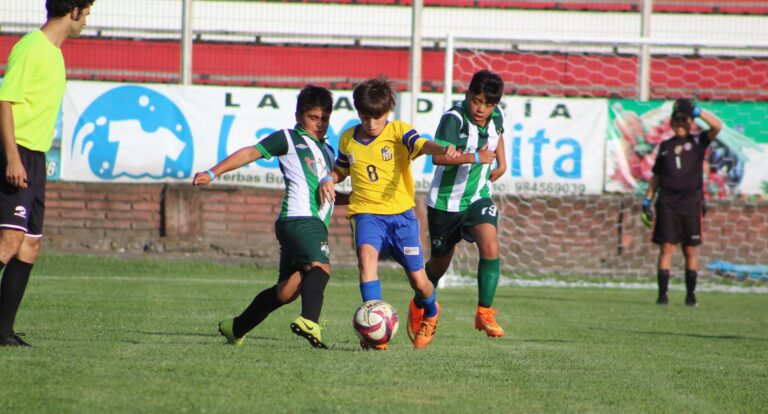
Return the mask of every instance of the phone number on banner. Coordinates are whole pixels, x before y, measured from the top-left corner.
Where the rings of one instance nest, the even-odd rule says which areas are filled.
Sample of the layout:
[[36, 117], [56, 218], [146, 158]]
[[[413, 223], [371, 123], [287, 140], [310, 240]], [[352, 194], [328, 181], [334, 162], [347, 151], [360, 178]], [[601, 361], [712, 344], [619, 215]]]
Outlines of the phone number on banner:
[[581, 195], [585, 194], [586, 190], [585, 184], [579, 183], [543, 182], [514, 182], [512, 185], [515, 193], [547, 195]]

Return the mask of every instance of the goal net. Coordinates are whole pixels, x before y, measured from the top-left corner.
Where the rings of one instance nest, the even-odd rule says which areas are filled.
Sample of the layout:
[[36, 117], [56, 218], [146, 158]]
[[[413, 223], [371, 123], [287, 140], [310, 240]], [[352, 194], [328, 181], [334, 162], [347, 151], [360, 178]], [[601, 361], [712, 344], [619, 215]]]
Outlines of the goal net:
[[[484, 68], [500, 74], [505, 81], [505, 95], [502, 104], [506, 119], [504, 135], [509, 172], [495, 187], [495, 200], [500, 213], [499, 237], [503, 276], [534, 281], [549, 276], [588, 278], [651, 282], [656, 273], [657, 247], [650, 242], [651, 231], [640, 222], [640, 204], [650, 178], [658, 143], [672, 136], [668, 120], [674, 98], [692, 98], [723, 120], [726, 127], [709, 149], [703, 173], [708, 204], [699, 264], [703, 277], [751, 277], [728, 270], [718, 263], [758, 265], [768, 263], [768, 243], [765, 239], [768, 206], [765, 201], [768, 190], [768, 45], [704, 44], [642, 39], [615, 40], [599, 39], [507, 38], [449, 36], [447, 40], [445, 106], [462, 99], [473, 73]], [[477, 246], [462, 242], [457, 249], [448, 283], [471, 280], [477, 271]], [[675, 252], [672, 273], [680, 278], [683, 267], [682, 254]], [[551, 174], [561, 160], [565, 174]]]

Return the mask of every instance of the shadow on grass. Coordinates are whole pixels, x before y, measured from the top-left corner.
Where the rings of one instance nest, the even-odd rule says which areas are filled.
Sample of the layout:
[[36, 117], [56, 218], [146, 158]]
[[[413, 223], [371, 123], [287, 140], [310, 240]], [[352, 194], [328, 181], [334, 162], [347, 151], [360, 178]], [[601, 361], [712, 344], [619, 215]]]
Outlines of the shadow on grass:
[[691, 333], [672, 332], [652, 331], [626, 330], [620, 329], [589, 328], [593, 330], [611, 332], [618, 332], [634, 334], [657, 336], [678, 336], [695, 338], [708, 339], [733, 340], [743, 340], [764, 341], [768, 341], [768, 338], [754, 337], [750, 337], [738, 335], [710, 335]]
[[575, 342], [570, 340], [556, 339], [509, 339], [507, 340], [512, 342], [533, 343], [539, 343], [543, 344], [550, 343], [571, 343]]
[[[140, 331], [133, 332], [140, 335], [151, 336], [174, 337], [191, 337], [214, 338], [219, 338], [223, 339], [219, 333], [201, 333], [179, 332], [162, 332]], [[288, 334], [284, 336], [277, 337], [267, 336], [260, 336], [249, 334], [246, 341], [258, 344], [261, 342], [279, 342], [284, 344], [288, 344], [287, 340], [297, 338], [293, 335]], [[359, 352], [363, 351], [358, 344], [329, 344], [329, 351], [342, 352]], [[144, 342], [137, 340], [124, 340], [123, 342], [134, 344], [140, 344]], [[303, 346], [305, 342], [301, 337], [302, 341], [298, 341]], [[223, 341], [222, 345], [226, 345]]]

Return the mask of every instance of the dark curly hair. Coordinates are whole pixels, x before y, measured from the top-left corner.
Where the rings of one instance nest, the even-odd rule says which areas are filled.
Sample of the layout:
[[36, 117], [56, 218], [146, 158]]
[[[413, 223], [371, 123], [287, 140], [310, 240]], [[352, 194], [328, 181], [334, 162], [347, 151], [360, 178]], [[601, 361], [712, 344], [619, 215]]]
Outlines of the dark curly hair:
[[323, 111], [327, 113], [331, 113], [333, 108], [333, 99], [331, 91], [325, 88], [313, 85], [306, 85], [300, 92], [298, 96], [296, 108], [296, 113], [300, 115], [305, 113], [315, 108], [322, 108]]
[[501, 77], [497, 74], [488, 70], [481, 70], [474, 74], [468, 88], [468, 92], [472, 95], [476, 96], [483, 93], [488, 103], [497, 104], [500, 102], [504, 89], [504, 83]]
[[81, 10], [91, 6], [96, 0], [46, 0], [47, 19], [64, 17], [77, 7]]

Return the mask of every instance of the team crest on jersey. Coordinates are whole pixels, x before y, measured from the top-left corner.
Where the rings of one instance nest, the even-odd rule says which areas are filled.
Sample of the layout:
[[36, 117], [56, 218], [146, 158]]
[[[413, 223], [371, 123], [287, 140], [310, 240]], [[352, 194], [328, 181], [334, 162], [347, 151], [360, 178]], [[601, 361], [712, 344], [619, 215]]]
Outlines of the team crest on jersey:
[[304, 160], [310, 170], [318, 177], [326, 175], [326, 171], [322, 161], [320, 160], [314, 160], [308, 156], [304, 156]]
[[683, 151], [683, 146], [679, 145], [677, 145], [676, 147], [675, 145], [674, 151], [675, 155], [680, 155]]
[[391, 148], [387, 146], [386, 146], [381, 149], [382, 154], [382, 158], [385, 162], [386, 161], [392, 160], [393, 156], [393, 154]]
[[684, 145], [684, 150], [686, 151], [690, 151], [692, 147], [692, 144], [690, 142], [686, 142]]

